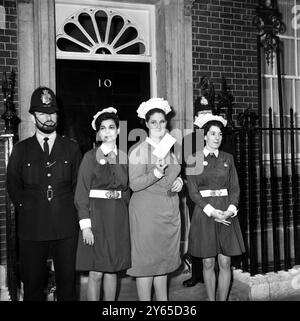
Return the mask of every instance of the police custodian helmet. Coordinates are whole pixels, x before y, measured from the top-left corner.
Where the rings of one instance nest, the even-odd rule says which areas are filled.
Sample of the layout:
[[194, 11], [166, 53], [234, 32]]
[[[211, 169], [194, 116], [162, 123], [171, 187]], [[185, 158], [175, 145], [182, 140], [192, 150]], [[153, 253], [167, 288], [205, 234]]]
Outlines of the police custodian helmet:
[[31, 97], [30, 107], [29, 112], [33, 114], [35, 112], [40, 112], [50, 114], [57, 112], [58, 110], [56, 98], [54, 93], [50, 88], [44, 87], [37, 87], [39, 88], [35, 89]]

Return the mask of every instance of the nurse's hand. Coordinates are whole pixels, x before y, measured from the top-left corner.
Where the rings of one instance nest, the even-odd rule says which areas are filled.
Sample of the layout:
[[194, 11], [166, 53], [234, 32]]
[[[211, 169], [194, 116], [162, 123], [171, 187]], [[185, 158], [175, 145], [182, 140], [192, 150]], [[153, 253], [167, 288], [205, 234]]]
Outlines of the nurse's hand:
[[163, 175], [165, 170], [165, 169], [168, 165], [165, 160], [166, 159], [157, 159], [156, 163], [156, 167]]
[[227, 226], [231, 224], [231, 222], [230, 221], [226, 221], [225, 219], [222, 220], [216, 219], [213, 220], [219, 223], [223, 224]]
[[181, 178], [179, 177], [177, 177], [173, 183], [171, 188], [171, 192], [178, 192], [176, 193], [180, 192], [183, 186], [183, 182]]
[[224, 219], [226, 219], [231, 217], [235, 214], [231, 211], [230, 211], [226, 210], [228, 211], [223, 211]]
[[214, 209], [211, 213], [211, 215], [214, 219], [223, 220], [224, 218], [223, 211], [216, 209]]
[[83, 236], [83, 240], [84, 244], [91, 245], [95, 244], [94, 243], [94, 236], [92, 231], [90, 227], [86, 227], [88, 228], [84, 228], [82, 231]]
[[227, 226], [231, 224], [231, 222], [226, 220], [228, 217], [225, 216], [223, 211], [216, 209], [213, 211], [212, 211], [211, 215], [214, 219], [217, 222], [223, 224]]

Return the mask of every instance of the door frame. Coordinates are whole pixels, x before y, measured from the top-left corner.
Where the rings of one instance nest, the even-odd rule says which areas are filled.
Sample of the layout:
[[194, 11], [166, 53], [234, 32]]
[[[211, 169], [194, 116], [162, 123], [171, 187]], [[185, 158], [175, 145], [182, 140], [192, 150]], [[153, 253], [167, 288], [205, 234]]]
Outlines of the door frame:
[[[155, 71], [156, 79], [150, 79], [156, 83], [157, 96], [166, 98], [175, 111], [173, 126], [181, 131], [185, 128], [192, 128], [193, 118], [193, 94], [192, 71], [192, 20], [191, 13], [194, 0], [120, 0], [111, 0], [115, 2], [126, 3], [151, 4], [155, 7], [156, 35], [156, 62]], [[33, 135], [35, 129], [31, 118], [28, 112], [30, 99], [33, 90], [40, 85], [50, 86], [55, 92], [55, 61], [56, 57], [55, 50], [55, 0], [19, 0], [17, 4], [18, 8], [18, 20], [19, 64], [19, 99], [20, 103], [19, 114], [22, 122], [19, 127], [19, 138], [23, 139]]]

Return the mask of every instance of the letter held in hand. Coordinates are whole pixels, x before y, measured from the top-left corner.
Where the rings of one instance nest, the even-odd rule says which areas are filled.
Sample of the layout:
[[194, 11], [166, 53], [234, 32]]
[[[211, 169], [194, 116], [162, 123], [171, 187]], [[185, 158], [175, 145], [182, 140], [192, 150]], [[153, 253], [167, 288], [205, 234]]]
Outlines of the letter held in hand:
[[165, 135], [160, 142], [156, 147], [153, 152], [153, 155], [160, 159], [163, 159], [168, 153], [173, 145], [175, 144], [176, 140], [174, 137], [167, 133]]

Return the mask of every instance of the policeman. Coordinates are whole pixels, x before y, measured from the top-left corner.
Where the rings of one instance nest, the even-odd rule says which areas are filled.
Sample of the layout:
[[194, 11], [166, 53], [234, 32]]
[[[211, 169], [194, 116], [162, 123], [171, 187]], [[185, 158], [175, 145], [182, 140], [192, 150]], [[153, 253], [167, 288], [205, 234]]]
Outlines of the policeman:
[[[183, 286], [188, 287], [192, 287], [199, 283], [204, 283], [202, 271], [203, 269], [202, 259], [195, 257], [191, 256], [188, 252], [183, 257], [184, 262], [189, 266], [191, 265], [191, 270], [192, 274], [190, 278], [183, 281]], [[196, 145], [199, 143], [199, 137], [197, 137], [196, 130], [199, 128], [195, 125], [193, 130], [195, 131], [184, 137], [183, 142], [183, 150], [188, 143], [189, 147], [185, 151], [189, 152], [193, 154], [201, 147]], [[202, 96], [197, 98], [194, 104], [194, 121], [202, 113], [213, 113], [207, 99]], [[186, 201], [189, 213], [190, 222], [191, 222], [194, 208], [194, 204], [190, 198], [188, 192], [186, 191], [187, 198]], [[185, 162], [189, 155], [184, 155], [183, 162], [183, 171], [182, 176], [186, 179], [185, 174], [185, 170], [187, 165]]]
[[78, 219], [74, 204], [74, 194], [78, 170], [81, 160], [81, 154], [77, 144], [69, 139], [56, 134], [58, 108], [55, 95], [52, 90], [46, 87], [39, 87], [32, 94], [29, 113], [30, 112], [36, 128], [35, 135], [20, 142], [15, 145], [9, 160], [7, 172], [7, 187], [9, 195], [17, 210], [17, 227], [19, 242], [20, 266], [21, 278], [24, 288], [24, 300], [45, 301], [45, 285], [47, 285], [47, 260], [50, 254], [54, 263], [57, 300], [67, 301], [75, 299], [75, 263], [78, 229]]

